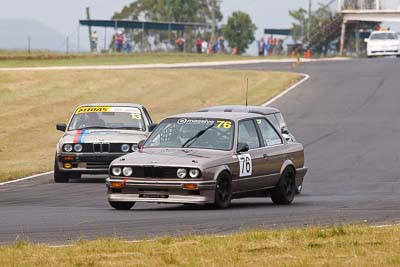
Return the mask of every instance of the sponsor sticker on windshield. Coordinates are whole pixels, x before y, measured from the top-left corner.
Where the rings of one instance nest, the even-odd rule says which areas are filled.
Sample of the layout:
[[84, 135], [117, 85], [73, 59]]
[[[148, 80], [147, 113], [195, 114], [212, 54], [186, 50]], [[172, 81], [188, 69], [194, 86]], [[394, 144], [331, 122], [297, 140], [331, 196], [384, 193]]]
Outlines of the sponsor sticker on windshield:
[[135, 115], [136, 117], [140, 117], [141, 120], [141, 115], [139, 108], [129, 107], [119, 107], [99, 106], [92, 106], [90, 107], [81, 107], [76, 110], [75, 114], [91, 113], [106, 112], [114, 112], [127, 113], [138, 114], [140, 115]]
[[208, 125], [215, 124], [215, 122], [214, 120], [202, 119], [194, 119], [180, 118], [182, 119], [178, 119], [177, 124], [184, 124], [201, 125]]

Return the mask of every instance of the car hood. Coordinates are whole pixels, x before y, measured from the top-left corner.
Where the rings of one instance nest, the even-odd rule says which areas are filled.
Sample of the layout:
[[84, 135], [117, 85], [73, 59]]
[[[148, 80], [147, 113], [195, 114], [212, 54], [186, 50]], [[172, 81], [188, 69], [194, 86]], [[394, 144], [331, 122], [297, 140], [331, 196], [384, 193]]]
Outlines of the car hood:
[[215, 164], [218, 160], [231, 155], [231, 151], [224, 151], [200, 149], [150, 149], [146, 148], [144, 151], [131, 153], [121, 157], [113, 161], [111, 165], [135, 165], [144, 166], [148, 165], [155, 166], [159, 166], [194, 167], [205, 168]]
[[112, 143], [137, 143], [142, 140], [147, 138], [146, 132], [123, 130], [85, 130], [83, 131], [69, 131], [62, 137], [61, 141], [64, 143], [95, 143], [99, 142]]

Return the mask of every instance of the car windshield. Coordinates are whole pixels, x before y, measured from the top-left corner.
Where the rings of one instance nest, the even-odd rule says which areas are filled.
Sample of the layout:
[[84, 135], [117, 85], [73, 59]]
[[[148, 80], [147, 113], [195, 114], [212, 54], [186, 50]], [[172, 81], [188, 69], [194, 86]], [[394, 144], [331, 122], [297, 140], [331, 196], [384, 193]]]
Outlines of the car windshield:
[[377, 34], [372, 34], [370, 38], [372, 40], [394, 40], [398, 39], [398, 38], [397, 34], [393, 33], [375, 33]]
[[234, 122], [226, 119], [192, 118], [171, 118], [163, 121], [159, 125], [147, 140], [143, 147], [148, 148], [195, 148], [221, 150], [231, 150], [233, 146], [234, 126]]
[[69, 126], [69, 130], [94, 129], [119, 129], [134, 130], [145, 131], [145, 126], [140, 109], [133, 107], [126, 107], [93, 106], [89, 107], [81, 107], [76, 110], [74, 115]]

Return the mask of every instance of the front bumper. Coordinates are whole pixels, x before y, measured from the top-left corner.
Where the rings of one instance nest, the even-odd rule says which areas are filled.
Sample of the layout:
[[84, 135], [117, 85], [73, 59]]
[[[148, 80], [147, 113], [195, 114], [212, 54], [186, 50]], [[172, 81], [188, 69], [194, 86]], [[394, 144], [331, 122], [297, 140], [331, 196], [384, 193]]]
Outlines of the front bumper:
[[400, 47], [398, 48], [380, 49], [381, 48], [372, 49], [367, 51], [367, 56], [387, 56], [400, 55]]
[[[57, 155], [57, 162], [59, 170], [65, 172], [70, 172], [86, 174], [108, 174], [108, 169], [111, 162], [117, 158], [126, 154], [122, 153], [101, 153], [103, 154], [95, 153], [64, 153]], [[73, 166], [70, 168], [65, 168], [63, 163], [69, 163]], [[71, 159], [67, 157], [73, 158]]]
[[[215, 196], [215, 181], [195, 181], [191, 180], [186, 181], [178, 180], [148, 179], [138, 179], [125, 181], [122, 179], [107, 178], [106, 183], [108, 190], [108, 200], [118, 202], [139, 202], [162, 203], [196, 204], [200, 204], [213, 203]], [[111, 182], [120, 182], [124, 183], [124, 186], [120, 188], [111, 188]], [[185, 189], [184, 184], [193, 184], [197, 185], [197, 189], [193, 190]]]

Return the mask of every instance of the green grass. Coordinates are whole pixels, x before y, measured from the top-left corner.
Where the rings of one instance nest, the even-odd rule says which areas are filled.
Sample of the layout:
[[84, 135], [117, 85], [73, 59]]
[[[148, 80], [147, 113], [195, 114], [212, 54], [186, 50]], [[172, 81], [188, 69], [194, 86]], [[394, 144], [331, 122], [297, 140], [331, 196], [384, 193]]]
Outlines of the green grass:
[[[260, 59], [259, 57], [251, 56], [223, 55], [220, 54], [212, 55], [189, 53], [167, 53], [163, 52], [155, 53], [135, 53], [127, 55], [123, 54], [67, 54], [47, 52], [34, 52], [30, 54], [26, 52], [0, 51], [0, 67], [32, 67], [55, 66], [70, 66], [93, 65], [116, 65], [139, 64], [150, 64], [163, 63], [167, 64], [176, 63], [201, 62], [222, 61], [243, 60]], [[264, 57], [267, 58], [283, 58], [275, 56], [273, 57]]]
[[349, 225], [351, 226], [316, 227], [276, 230], [252, 230], [220, 237], [210, 235], [200, 236], [164, 237], [151, 241], [144, 241], [133, 243], [127, 243], [117, 238], [109, 238], [92, 241], [80, 241], [65, 247], [50, 247], [46, 245], [32, 244], [17, 241], [14, 245], [0, 246], [0, 266], [7, 266], [208, 266], [328, 266], [400, 266], [400, 226], [381, 228], [375, 228], [363, 225]]
[[143, 104], [147, 106], [154, 119], [158, 121], [167, 116], [183, 112], [193, 111], [202, 107], [224, 104], [244, 103], [246, 78], [249, 78], [249, 104], [260, 104], [276, 95], [300, 79], [298, 75], [290, 73], [246, 71], [165, 69], [163, 70], [124, 70], [102, 71], [36, 71], [0, 72], [0, 105], [2, 109], [0, 116], [0, 124], [2, 128], [0, 132], [0, 181], [5, 181], [41, 172], [52, 170], [56, 143], [63, 133], [55, 131], [56, 122], [66, 122], [76, 106], [86, 103], [101, 102], [130, 102]]

